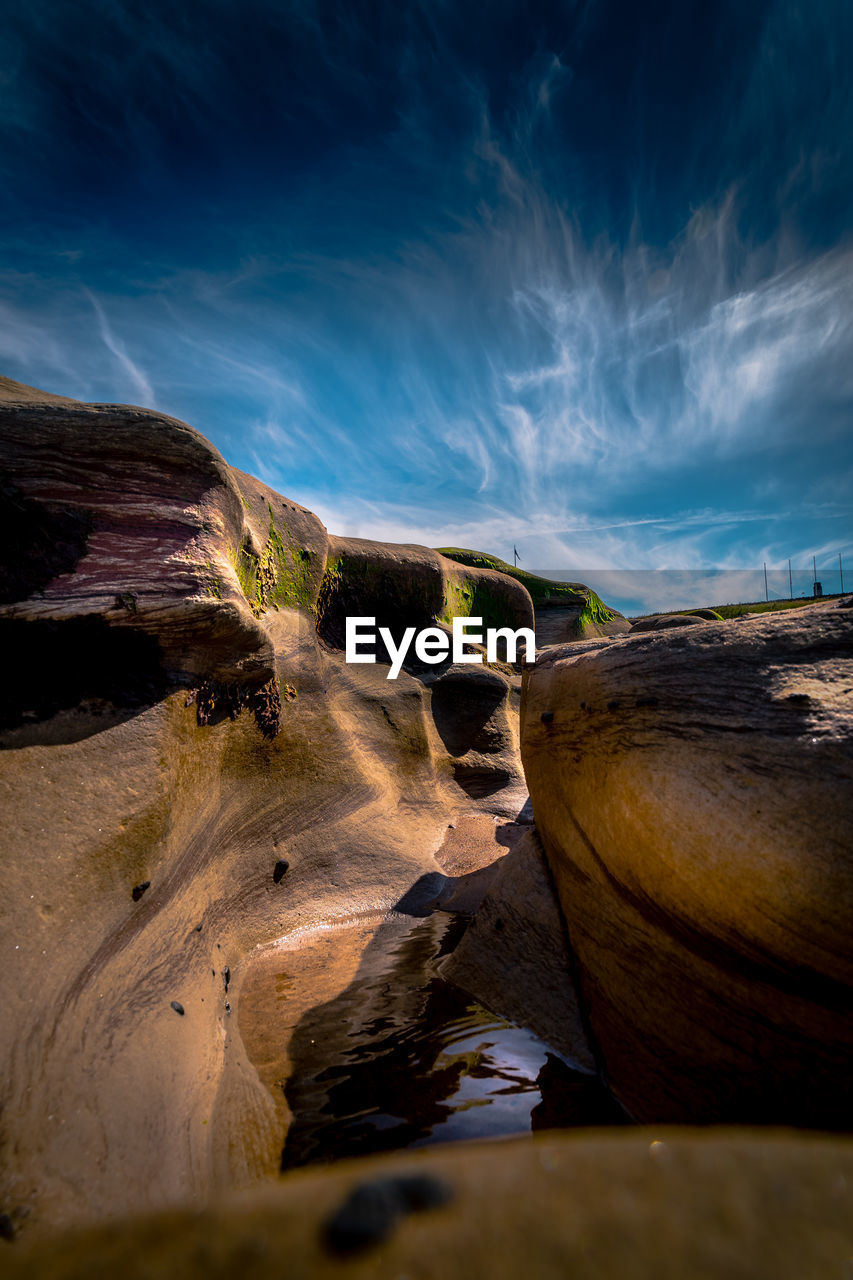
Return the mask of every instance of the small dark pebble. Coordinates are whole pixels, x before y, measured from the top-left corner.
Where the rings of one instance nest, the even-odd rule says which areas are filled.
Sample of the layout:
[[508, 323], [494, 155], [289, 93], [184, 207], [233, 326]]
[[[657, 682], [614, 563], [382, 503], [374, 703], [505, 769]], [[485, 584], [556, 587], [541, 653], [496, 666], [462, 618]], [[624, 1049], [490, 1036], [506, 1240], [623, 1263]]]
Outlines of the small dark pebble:
[[7, 1241], [13, 1241], [15, 1237], [15, 1228], [11, 1215], [5, 1211], [0, 1214], [0, 1238]]
[[276, 863], [273, 874], [274, 883], [279, 883], [289, 868], [289, 862], [285, 859], [279, 859]]
[[223, 972], [223, 976], [225, 991], [227, 992], [229, 987], [230, 979], [230, 967], [226, 965]]
[[196, 926], [194, 931], [199, 932], [203, 931], [202, 930], [203, 926], [201, 923]]
[[402, 1218], [410, 1213], [440, 1206], [451, 1200], [453, 1193], [448, 1184], [433, 1176], [422, 1173], [387, 1177], [363, 1183], [354, 1188], [343, 1203], [323, 1224], [323, 1240], [328, 1250], [339, 1255], [359, 1253], [387, 1239]]
[[546, 711], [541, 714], [541, 721], [544, 723], [551, 723], [554, 719], [554, 711]]
[[212, 976], [216, 977], [216, 971], [217, 970], [213, 969], [210, 971], [212, 972]]
[[132, 899], [136, 902], [140, 900], [143, 895], [150, 886], [151, 882], [147, 880], [136, 885], [132, 890]]
[[227, 1000], [225, 1003], [225, 1010], [228, 1014], [229, 1013], [231, 1012], [231, 1008], [230, 1004]]
[[175, 1012], [182, 1016], [185, 1014], [185, 1010], [181, 1003], [177, 1001], [173, 1000], [170, 1006]]

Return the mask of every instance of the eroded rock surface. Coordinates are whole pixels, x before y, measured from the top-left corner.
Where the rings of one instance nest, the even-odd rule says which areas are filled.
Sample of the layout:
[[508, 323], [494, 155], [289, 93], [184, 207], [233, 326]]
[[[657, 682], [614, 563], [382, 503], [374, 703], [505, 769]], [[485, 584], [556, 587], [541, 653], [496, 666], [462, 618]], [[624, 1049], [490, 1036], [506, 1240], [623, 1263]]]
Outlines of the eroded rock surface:
[[587, 647], [549, 651], [526, 678], [522, 752], [539, 833], [555, 877], [573, 948], [580, 960], [583, 993], [609, 1081], [629, 1110], [641, 1119], [770, 1121], [835, 1128], [851, 1128], [850, 1066], [853, 1037], [853, 627], [850, 611], [831, 604], [753, 619], [747, 628], [714, 622]]
[[413, 619], [434, 624], [489, 600], [495, 618], [514, 626], [533, 617], [525, 588], [496, 574], [459, 566], [428, 550], [331, 539], [313, 514], [229, 466], [197, 430], [153, 412], [125, 406], [90, 406], [6, 382], [0, 388], [0, 497], [4, 534], [0, 628], [9, 672], [0, 720], [0, 803], [4, 817], [2, 939], [6, 1000], [0, 1043], [2, 1097], [0, 1207], [28, 1226], [117, 1214], [189, 1200], [274, 1172], [282, 1139], [274, 1102], [248, 1058], [235, 1026], [242, 971], [254, 948], [326, 921], [388, 910], [441, 868], [435, 857], [451, 820], [470, 812], [514, 818], [526, 797], [517, 749], [518, 676], [506, 666], [407, 668], [392, 682], [386, 665], [347, 666], [338, 628], [342, 607], [407, 626]]

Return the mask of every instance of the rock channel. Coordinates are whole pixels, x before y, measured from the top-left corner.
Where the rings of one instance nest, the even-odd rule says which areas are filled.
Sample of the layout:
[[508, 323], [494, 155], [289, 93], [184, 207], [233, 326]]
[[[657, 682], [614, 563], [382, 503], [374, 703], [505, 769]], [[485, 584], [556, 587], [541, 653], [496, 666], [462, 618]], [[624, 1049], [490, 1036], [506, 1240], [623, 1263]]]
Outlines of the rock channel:
[[[440, 977], [543, 1038], [580, 1072], [603, 1075], [629, 1114], [647, 1122], [731, 1120], [849, 1128], [852, 612], [831, 605], [788, 616], [635, 635], [601, 602], [553, 599], [473, 554], [332, 537], [312, 513], [230, 466], [193, 427], [133, 406], [84, 405], [0, 379], [0, 629], [8, 673], [0, 710], [0, 804], [4, 813], [2, 939], [6, 1002], [3, 1025], [0, 1211], [22, 1275], [69, 1275], [93, 1262], [134, 1275], [137, 1231], [155, 1235], [185, 1275], [263, 1268], [284, 1246], [259, 1223], [267, 1202], [287, 1226], [292, 1274], [322, 1274], [323, 1224], [363, 1177], [402, 1178], [423, 1211], [396, 1197], [390, 1246], [404, 1271], [428, 1241], [498, 1274], [518, 1274], [500, 1222], [536, 1241], [538, 1275], [555, 1256], [584, 1276], [597, 1258], [617, 1267], [618, 1237], [629, 1218], [653, 1271], [618, 1262], [620, 1275], [739, 1275], [730, 1258], [775, 1257], [773, 1275], [810, 1276], [849, 1251], [849, 1140], [672, 1135], [564, 1136], [361, 1162], [337, 1172], [305, 1171], [224, 1211], [222, 1197], [279, 1178], [294, 1041], [272, 1042], [261, 977], [282, 945], [303, 962], [303, 1012], [342, 1000], [388, 922], [443, 911], [470, 923]], [[581, 640], [544, 649], [525, 679], [511, 666], [407, 665], [395, 682], [381, 665], [347, 666], [342, 653], [344, 618], [367, 613], [395, 632], [480, 615], [491, 625], [536, 626], [539, 641]], [[105, 1240], [98, 1222], [160, 1213]], [[210, 1204], [214, 1232], [173, 1210]], [[55, 1249], [44, 1230], [95, 1223]], [[407, 1160], [450, 1191], [429, 1199]]]

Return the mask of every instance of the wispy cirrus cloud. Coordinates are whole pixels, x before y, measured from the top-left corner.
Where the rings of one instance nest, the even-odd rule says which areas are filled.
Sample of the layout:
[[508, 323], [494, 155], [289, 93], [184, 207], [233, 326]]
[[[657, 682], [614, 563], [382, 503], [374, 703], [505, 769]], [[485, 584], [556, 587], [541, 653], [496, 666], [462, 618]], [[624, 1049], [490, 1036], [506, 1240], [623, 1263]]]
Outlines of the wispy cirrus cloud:
[[146, 407], [155, 407], [155, 394], [149, 380], [138, 364], [129, 355], [126, 346], [115, 334], [103, 307], [91, 291], [85, 290], [86, 294], [95, 314], [98, 334], [105, 348], [114, 357], [122, 372], [125, 380], [133, 390], [139, 403]]
[[[853, 19], [840, 3], [805, 11], [781, 1], [702, 7], [668, 4], [658, 26], [622, 3], [495, 5], [487, 23], [473, 4], [416, 4], [259, 4], [241, 17], [231, 3], [145, 6], [82, 4], [77, 20], [49, 21], [54, 6], [40, 0], [17, 13], [3, 66], [15, 108], [0, 116], [11, 217], [0, 274], [0, 350], [10, 374], [82, 398], [143, 401], [194, 423], [235, 463], [325, 514], [331, 527], [367, 536], [484, 546], [508, 556], [515, 542], [529, 565], [724, 565], [850, 544], [853, 250], [844, 210], [853, 178], [853, 116], [840, 47]], [[30, 199], [35, 189], [52, 195], [49, 216]]]

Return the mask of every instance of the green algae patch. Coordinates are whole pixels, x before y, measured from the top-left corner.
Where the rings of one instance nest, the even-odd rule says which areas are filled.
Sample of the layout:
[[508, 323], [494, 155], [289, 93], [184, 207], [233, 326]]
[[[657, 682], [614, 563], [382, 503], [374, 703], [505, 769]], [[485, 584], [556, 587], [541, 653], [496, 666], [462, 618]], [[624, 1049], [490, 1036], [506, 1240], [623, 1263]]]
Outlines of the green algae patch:
[[500, 590], [500, 583], [459, 574], [449, 573], [445, 581], [443, 608], [436, 620], [450, 628], [454, 617], [476, 617], [482, 619], [484, 629], [521, 625], [516, 618], [505, 593]]
[[276, 525], [272, 507], [268, 502], [269, 520], [268, 541], [259, 557], [247, 538], [239, 548], [229, 552], [229, 559], [236, 573], [241, 589], [255, 616], [259, 617], [270, 608], [293, 607], [311, 612], [314, 608], [314, 596], [312, 571], [314, 554], [310, 549], [301, 547], [286, 529], [282, 533]]
[[576, 629], [581, 632], [588, 624], [605, 625], [614, 619], [615, 613], [606, 606], [599, 596], [592, 590], [588, 588], [586, 601], [576, 621]]

